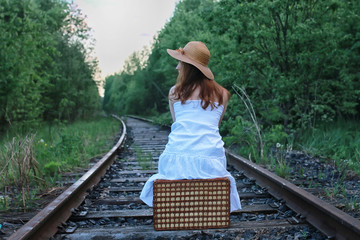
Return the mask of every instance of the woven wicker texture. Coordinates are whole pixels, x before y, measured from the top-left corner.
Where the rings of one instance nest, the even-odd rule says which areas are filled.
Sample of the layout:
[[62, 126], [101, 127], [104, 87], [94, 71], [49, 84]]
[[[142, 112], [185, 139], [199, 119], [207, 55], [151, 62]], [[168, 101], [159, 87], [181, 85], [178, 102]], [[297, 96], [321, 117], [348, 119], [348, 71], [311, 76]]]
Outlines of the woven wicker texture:
[[153, 221], [155, 230], [172, 230], [195, 229], [224, 228], [230, 225], [230, 180], [226, 178], [204, 179], [182, 180], [155, 180], [153, 186]]

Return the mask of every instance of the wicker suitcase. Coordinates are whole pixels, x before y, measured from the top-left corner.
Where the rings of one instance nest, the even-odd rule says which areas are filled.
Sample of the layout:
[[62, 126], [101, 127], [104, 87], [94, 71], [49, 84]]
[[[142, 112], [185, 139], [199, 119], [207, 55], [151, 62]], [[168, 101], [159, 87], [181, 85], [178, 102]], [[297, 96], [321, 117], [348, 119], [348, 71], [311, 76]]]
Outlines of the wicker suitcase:
[[225, 178], [205, 179], [179, 180], [155, 180], [153, 186], [153, 221], [155, 230], [173, 230], [196, 229], [221, 228], [227, 228], [230, 224], [230, 182], [228, 178], [224, 177]]

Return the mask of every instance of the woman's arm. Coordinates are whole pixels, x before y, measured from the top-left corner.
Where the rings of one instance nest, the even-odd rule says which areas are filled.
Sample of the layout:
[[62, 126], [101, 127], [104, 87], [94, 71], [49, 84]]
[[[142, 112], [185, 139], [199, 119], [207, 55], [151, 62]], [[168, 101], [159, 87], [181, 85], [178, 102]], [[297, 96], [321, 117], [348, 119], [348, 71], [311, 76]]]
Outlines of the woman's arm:
[[169, 107], [173, 122], [175, 122], [176, 121], [175, 116], [174, 109], [173, 105], [175, 101], [174, 100], [175, 96], [174, 98], [174, 94], [175, 86], [173, 86], [169, 91]]
[[230, 98], [230, 94], [224, 87], [223, 92], [223, 103], [224, 109], [220, 118], [218, 126], [220, 126], [222, 120], [225, 114], [227, 107], [228, 102]]

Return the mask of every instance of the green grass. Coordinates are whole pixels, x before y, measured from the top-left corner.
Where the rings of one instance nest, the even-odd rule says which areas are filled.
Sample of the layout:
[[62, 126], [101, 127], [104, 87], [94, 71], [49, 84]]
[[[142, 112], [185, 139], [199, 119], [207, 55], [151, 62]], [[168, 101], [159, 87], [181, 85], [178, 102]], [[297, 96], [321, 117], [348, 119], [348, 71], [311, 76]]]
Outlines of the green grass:
[[120, 124], [117, 120], [110, 118], [106, 119], [97, 119], [93, 121], [79, 121], [69, 125], [49, 126], [38, 131], [37, 137], [37, 141], [35, 145], [36, 157], [42, 167], [43, 166], [45, 171], [51, 174], [64, 171], [70, 171], [75, 167], [83, 167], [87, 165], [90, 158], [105, 152], [109, 150], [112, 146], [115, 133], [119, 130]]
[[[57, 172], [71, 171], [76, 167], [83, 167], [87, 165], [90, 158], [110, 150], [113, 145], [113, 139], [120, 127], [120, 122], [112, 118], [100, 118], [96, 119], [84, 121], [79, 121], [69, 124], [45, 125], [40, 129], [30, 131], [35, 135], [35, 140], [33, 144], [33, 149], [41, 170], [48, 174], [53, 174]], [[4, 150], [5, 145], [13, 138], [19, 139], [23, 138], [10, 133], [6, 138], [1, 139], [0, 144], [0, 149]]]
[[[0, 204], [0, 208], [16, 207], [26, 209], [35, 197], [34, 189], [37, 193], [43, 189], [55, 185], [56, 181], [60, 179], [63, 172], [72, 172], [87, 166], [91, 158], [109, 151], [114, 144], [114, 138], [120, 127], [120, 121], [110, 118], [101, 118], [85, 121], [79, 121], [69, 124], [44, 125], [42, 128], [30, 131], [25, 135], [19, 135], [10, 131], [0, 141]], [[5, 196], [10, 196], [12, 201], [6, 201]]]
[[143, 169], [141, 170], [151, 170], [155, 168], [154, 164], [153, 163], [153, 157], [151, 153], [146, 153], [142, 151], [139, 147], [135, 146], [134, 147], [136, 153], [137, 161], [139, 162], [139, 166]]
[[358, 174], [360, 174], [360, 124], [359, 120], [349, 121], [340, 120], [336, 122], [323, 124], [316, 128], [307, 130], [301, 135], [297, 141], [296, 147], [306, 152], [311, 155], [320, 157], [326, 159], [334, 160], [338, 167], [354, 171]]

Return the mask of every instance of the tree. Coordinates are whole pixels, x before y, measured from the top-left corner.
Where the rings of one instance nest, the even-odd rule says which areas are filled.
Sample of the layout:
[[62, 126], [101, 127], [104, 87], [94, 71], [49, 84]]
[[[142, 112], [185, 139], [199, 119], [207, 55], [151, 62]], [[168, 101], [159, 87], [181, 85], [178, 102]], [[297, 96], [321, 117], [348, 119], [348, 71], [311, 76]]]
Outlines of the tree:
[[89, 30], [79, 10], [63, 0], [0, 0], [0, 124], [2, 129], [10, 124], [25, 128], [33, 126], [43, 120], [64, 119], [73, 120], [77, 117], [89, 116], [89, 112], [99, 108], [99, 98], [93, 76], [97, 68], [97, 62], [89, 57], [91, 48], [87, 49], [91, 40]]

